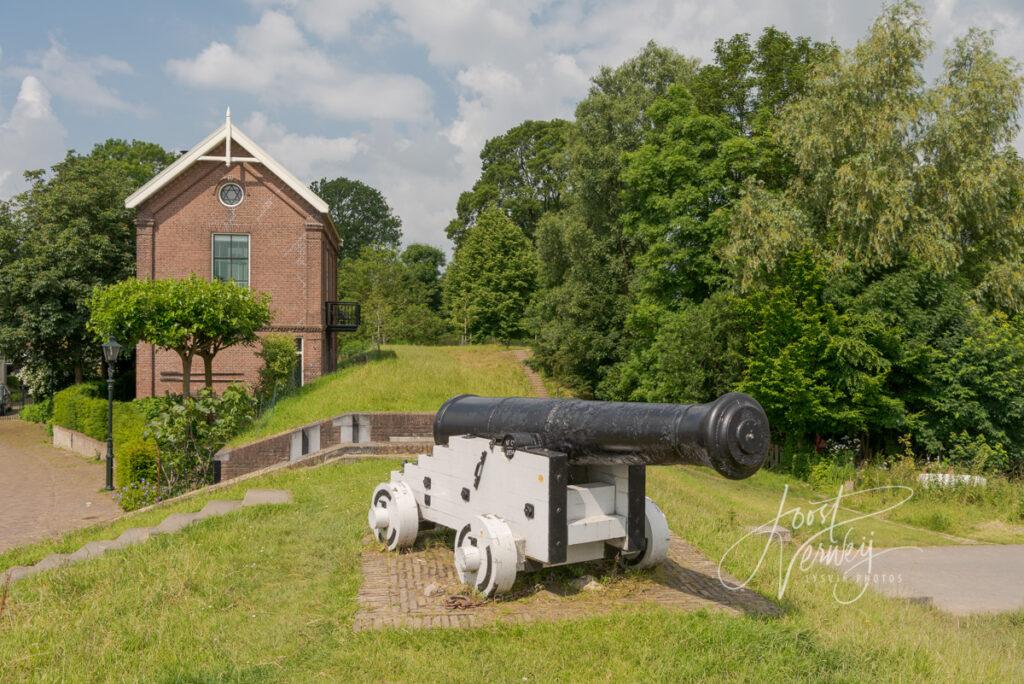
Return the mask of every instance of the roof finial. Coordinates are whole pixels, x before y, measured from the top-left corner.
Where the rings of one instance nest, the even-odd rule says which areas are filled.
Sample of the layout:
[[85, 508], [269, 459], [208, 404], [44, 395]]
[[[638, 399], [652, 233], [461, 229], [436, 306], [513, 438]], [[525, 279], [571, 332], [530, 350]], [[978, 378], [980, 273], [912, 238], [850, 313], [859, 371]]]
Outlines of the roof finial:
[[232, 131], [230, 107], [229, 105], [226, 111], [225, 134], [225, 165], [230, 166], [232, 161], [231, 158], [231, 141]]

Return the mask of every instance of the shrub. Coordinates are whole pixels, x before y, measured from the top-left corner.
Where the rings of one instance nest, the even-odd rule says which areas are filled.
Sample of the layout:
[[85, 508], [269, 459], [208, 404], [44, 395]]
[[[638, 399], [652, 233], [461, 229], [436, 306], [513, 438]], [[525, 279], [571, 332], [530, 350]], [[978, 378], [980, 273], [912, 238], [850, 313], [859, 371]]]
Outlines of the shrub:
[[53, 403], [52, 420], [53, 424], [79, 431], [79, 410], [82, 400], [96, 398], [98, 387], [94, 384], [77, 384], [53, 394]]
[[261, 338], [261, 348], [257, 355], [263, 361], [256, 390], [256, 397], [261, 407], [271, 405], [282, 395], [294, 387], [293, 378], [298, 359], [297, 358], [294, 339], [290, 336], [283, 334], [270, 334]]
[[255, 402], [242, 385], [230, 385], [219, 398], [205, 387], [194, 397], [168, 397], [151, 406], [145, 436], [156, 441], [160, 453], [157, 474], [160, 497], [172, 496], [209, 483], [212, 479], [212, 457], [232, 437], [250, 424], [255, 416]]
[[115, 494], [115, 498], [123, 510], [130, 511], [156, 503], [159, 499], [159, 489], [156, 482], [151, 480], [141, 480], [137, 482], [132, 482], [120, 489]]
[[76, 415], [78, 425], [75, 429], [95, 439], [103, 441], [107, 438], [107, 426], [108, 404], [106, 399], [84, 397], [77, 400]]
[[51, 396], [41, 400], [23, 407], [19, 415], [22, 420], [38, 423], [48, 423], [52, 417], [53, 403]]
[[159, 450], [154, 442], [138, 439], [117, 446], [115, 462], [115, 484], [119, 490], [126, 488], [130, 485], [145, 482], [155, 483], [156, 479], [159, 457]]

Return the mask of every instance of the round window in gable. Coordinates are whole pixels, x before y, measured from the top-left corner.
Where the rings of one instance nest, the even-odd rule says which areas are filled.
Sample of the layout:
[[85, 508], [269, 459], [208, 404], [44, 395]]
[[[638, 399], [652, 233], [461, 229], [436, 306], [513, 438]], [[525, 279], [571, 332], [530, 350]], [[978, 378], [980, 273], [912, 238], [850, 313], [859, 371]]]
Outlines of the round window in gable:
[[228, 207], [235, 207], [240, 204], [244, 197], [244, 192], [242, 187], [238, 183], [230, 182], [222, 185], [219, 191], [219, 198], [222, 204]]

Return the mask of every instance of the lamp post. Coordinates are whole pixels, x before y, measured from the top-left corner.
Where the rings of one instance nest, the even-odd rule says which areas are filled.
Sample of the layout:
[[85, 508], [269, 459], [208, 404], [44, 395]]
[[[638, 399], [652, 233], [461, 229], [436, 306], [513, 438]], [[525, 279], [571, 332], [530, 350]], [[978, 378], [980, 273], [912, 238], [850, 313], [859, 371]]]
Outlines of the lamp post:
[[105, 490], [109, 491], [113, 490], [113, 403], [114, 379], [114, 368], [122, 347], [111, 335], [107, 342], [102, 345], [104, 361], [106, 361], [108, 374], [107, 380], [108, 396], [108, 419], [106, 461], [106, 483]]

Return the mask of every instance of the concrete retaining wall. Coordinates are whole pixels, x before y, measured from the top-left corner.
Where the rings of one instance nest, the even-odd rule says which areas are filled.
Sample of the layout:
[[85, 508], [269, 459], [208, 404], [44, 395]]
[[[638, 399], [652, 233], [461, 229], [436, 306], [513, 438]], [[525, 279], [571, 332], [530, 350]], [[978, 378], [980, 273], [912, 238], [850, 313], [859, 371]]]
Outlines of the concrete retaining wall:
[[336, 446], [364, 446], [378, 454], [384, 453], [407, 454], [411, 452], [428, 450], [433, 443], [432, 432], [434, 413], [350, 413], [300, 427], [248, 444], [221, 450], [214, 458], [220, 463], [220, 479], [227, 480], [280, 463], [300, 460], [309, 455]]
[[82, 433], [62, 427], [58, 425], [52, 425], [52, 442], [54, 446], [75, 452], [82, 455], [97, 458], [105, 457], [106, 451], [106, 443], [92, 438]]

